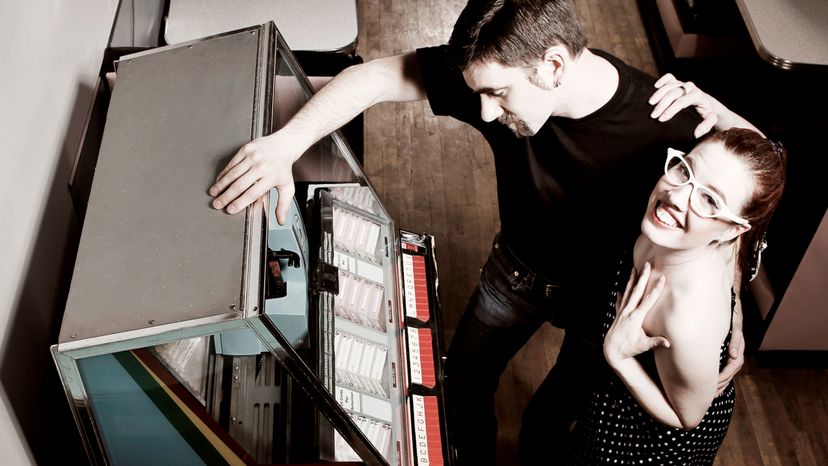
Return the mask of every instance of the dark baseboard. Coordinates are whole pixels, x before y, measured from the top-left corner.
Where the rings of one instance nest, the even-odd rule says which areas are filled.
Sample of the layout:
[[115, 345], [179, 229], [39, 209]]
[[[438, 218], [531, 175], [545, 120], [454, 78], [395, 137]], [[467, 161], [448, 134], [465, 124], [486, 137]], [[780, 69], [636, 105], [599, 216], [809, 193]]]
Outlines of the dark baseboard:
[[771, 351], [759, 351], [755, 356], [757, 363], [760, 367], [787, 368], [801, 368], [824, 369], [828, 368], [828, 351], [804, 350], [773, 350]]

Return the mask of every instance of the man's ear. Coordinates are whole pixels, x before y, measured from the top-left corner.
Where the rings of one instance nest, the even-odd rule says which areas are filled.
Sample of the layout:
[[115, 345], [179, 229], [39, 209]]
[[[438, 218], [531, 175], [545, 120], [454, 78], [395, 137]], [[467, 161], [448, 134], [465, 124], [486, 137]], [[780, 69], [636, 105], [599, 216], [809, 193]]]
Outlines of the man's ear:
[[543, 55], [542, 60], [541, 67], [547, 75], [553, 81], [559, 81], [561, 78], [570, 60], [569, 53], [565, 46], [555, 45], [546, 49]]

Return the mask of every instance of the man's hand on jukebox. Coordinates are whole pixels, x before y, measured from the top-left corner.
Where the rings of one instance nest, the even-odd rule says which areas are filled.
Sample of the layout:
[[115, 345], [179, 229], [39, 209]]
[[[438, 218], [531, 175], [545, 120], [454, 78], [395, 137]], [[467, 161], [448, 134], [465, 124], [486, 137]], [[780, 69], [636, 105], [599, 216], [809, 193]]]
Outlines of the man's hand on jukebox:
[[295, 191], [291, 165], [301, 156], [305, 149], [292, 143], [298, 139], [280, 131], [268, 136], [257, 138], [242, 147], [219, 174], [215, 183], [209, 188], [209, 194], [215, 197], [212, 204], [215, 209], [225, 209], [228, 214], [238, 213], [258, 199], [266, 195], [271, 188], [275, 187], [279, 192], [279, 198], [276, 210], [276, 216], [279, 223], [284, 224], [290, 201]]
[[255, 201], [265, 196], [270, 188], [275, 187], [280, 193], [276, 213], [277, 221], [283, 225], [295, 190], [291, 166], [317, 141], [344, 125], [369, 107], [382, 102], [402, 102], [423, 100], [426, 96], [415, 54], [411, 52], [406, 54], [377, 59], [345, 69], [326, 85], [298, 111], [284, 127], [271, 135], [258, 138], [243, 146], [219, 174], [214, 185], [209, 188], [209, 194], [214, 197], [213, 207], [234, 214], [240, 212]]

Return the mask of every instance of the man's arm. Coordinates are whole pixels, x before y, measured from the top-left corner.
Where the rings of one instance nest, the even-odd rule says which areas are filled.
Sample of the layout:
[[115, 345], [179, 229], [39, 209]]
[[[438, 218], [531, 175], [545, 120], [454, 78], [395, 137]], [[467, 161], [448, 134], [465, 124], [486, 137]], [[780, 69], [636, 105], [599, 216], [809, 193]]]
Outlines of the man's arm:
[[[743, 321], [742, 308], [740, 296], [742, 275], [738, 262], [734, 259], [734, 273], [733, 288], [735, 291], [735, 303], [732, 316], [731, 331], [731, 338], [728, 350], [728, 361], [719, 374], [717, 391], [717, 395], [722, 393], [730, 383], [738, 371], [741, 370], [745, 360], [744, 356], [745, 344], [743, 329]], [[741, 238], [737, 240], [739, 245], [736, 250], [738, 251], [741, 246]]]
[[209, 190], [210, 195], [214, 196], [213, 207], [217, 209], [226, 208], [227, 213], [236, 214], [276, 186], [280, 193], [276, 216], [280, 224], [284, 223], [290, 200], [294, 192], [292, 165], [314, 143], [342, 126], [368, 108], [380, 102], [405, 102], [425, 99], [426, 95], [415, 53], [411, 53], [378, 59], [348, 68], [337, 75], [298, 111], [284, 127], [270, 135], [258, 138], [243, 146], [219, 174], [215, 183]]

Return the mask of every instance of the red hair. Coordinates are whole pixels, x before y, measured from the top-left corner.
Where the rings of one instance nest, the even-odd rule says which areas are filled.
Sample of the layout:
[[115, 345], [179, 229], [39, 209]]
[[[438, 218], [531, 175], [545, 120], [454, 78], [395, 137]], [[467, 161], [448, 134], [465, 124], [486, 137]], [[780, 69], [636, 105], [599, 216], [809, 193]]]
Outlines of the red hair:
[[742, 235], [738, 258], [739, 266], [743, 276], [751, 277], [757, 265], [758, 249], [763, 240], [773, 213], [781, 198], [785, 182], [787, 153], [781, 144], [773, 142], [752, 130], [740, 128], [734, 128], [710, 134], [703, 142], [717, 142], [723, 145], [727, 151], [735, 155], [745, 164], [755, 183], [754, 190], [742, 209], [740, 216], [750, 221], [751, 229]]

